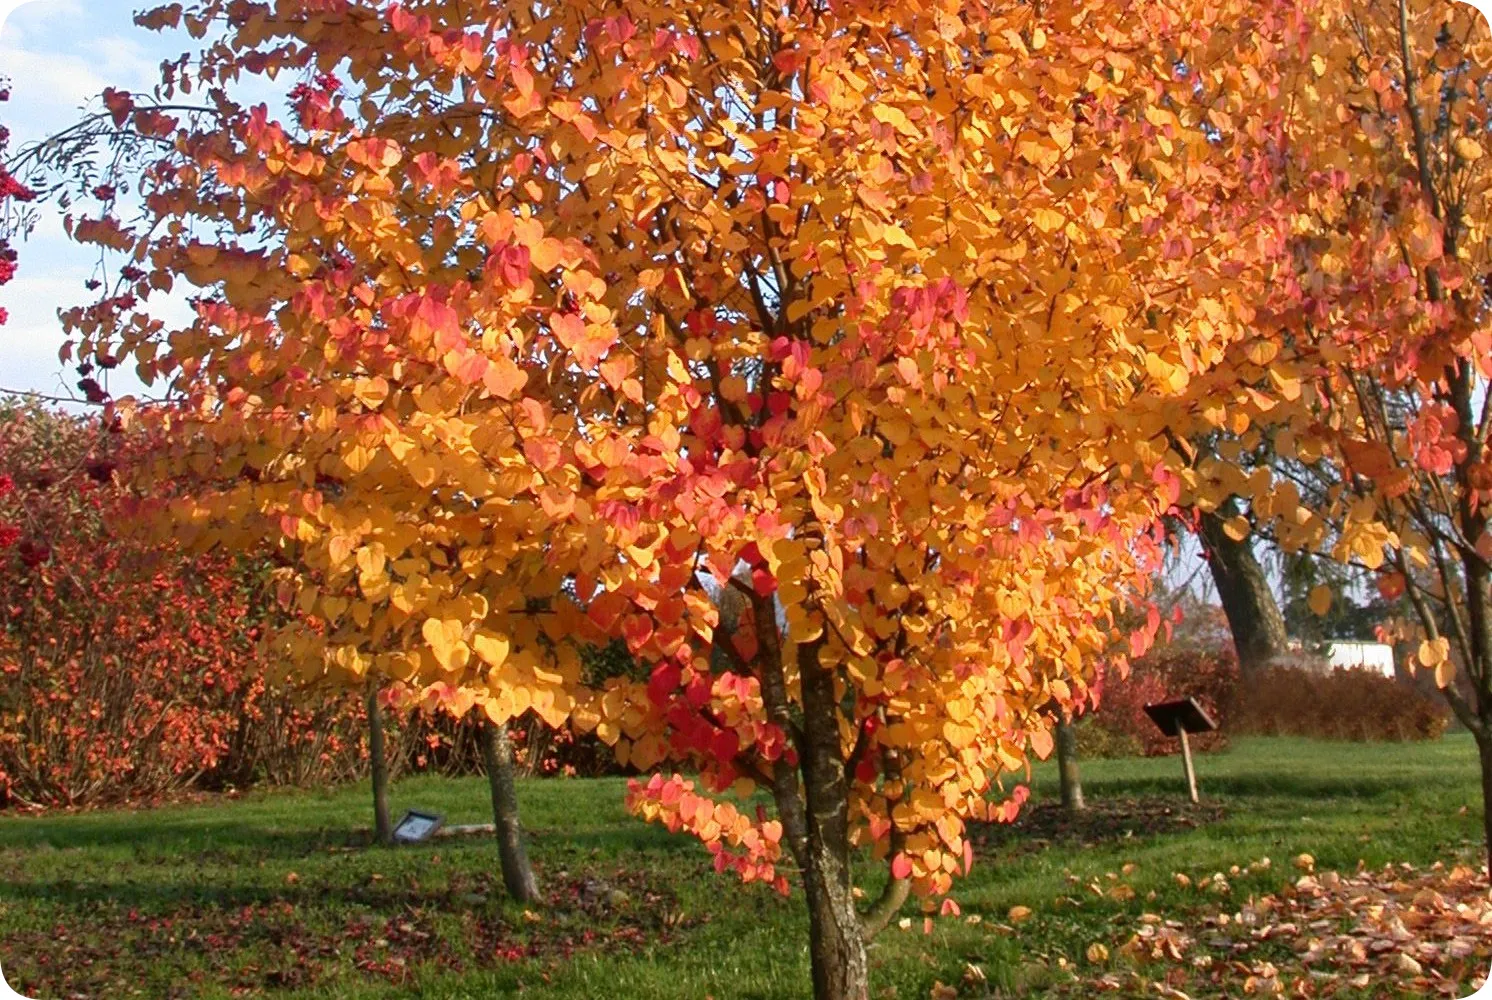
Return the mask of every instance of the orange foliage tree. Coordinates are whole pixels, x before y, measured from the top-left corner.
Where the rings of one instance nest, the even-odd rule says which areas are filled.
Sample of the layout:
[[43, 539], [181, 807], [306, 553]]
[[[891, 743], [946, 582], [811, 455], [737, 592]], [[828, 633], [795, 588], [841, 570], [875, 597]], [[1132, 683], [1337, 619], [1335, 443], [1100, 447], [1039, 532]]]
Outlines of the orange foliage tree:
[[[1492, 411], [1485, 403], [1492, 370], [1492, 242], [1485, 224], [1491, 190], [1492, 40], [1484, 17], [1469, 5], [1422, 0], [1333, 0], [1316, 10], [1320, 25], [1288, 79], [1275, 152], [1274, 194], [1292, 221], [1259, 328], [1267, 335], [1251, 347], [1261, 364], [1289, 364], [1309, 375], [1303, 391], [1285, 395], [1272, 387], [1236, 401], [1240, 448], [1268, 447], [1274, 471], [1234, 485], [1251, 498], [1253, 517], [1286, 549], [1316, 551], [1357, 568], [1390, 601], [1406, 596], [1414, 614], [1404, 622], [1386, 624], [1385, 637], [1412, 641], [1409, 667], [1428, 670], [1480, 747], [1484, 796], [1492, 807], [1492, 459], [1488, 450]], [[1310, 599], [1318, 614], [1330, 607], [1330, 590], [1320, 586]]]
[[[786, 890], [796, 869], [809, 906], [814, 993], [822, 999], [868, 996], [865, 942], [915, 892], [930, 912], [971, 858], [964, 822], [1010, 817], [1025, 790], [991, 801], [997, 782], [1052, 746], [1045, 706], [1082, 704], [1095, 663], [1144, 649], [1157, 618], [1133, 637], [1114, 623], [1115, 608], [1143, 593], [1160, 551], [1158, 520], [1180, 495], [1166, 436], [1212, 415], [1187, 397], [1252, 320], [1254, 262], [1273, 233], [1239, 197], [1256, 135], [1231, 120], [1277, 87], [1270, 60], [1303, 23], [1290, 5], [873, 3], [491, 4], [294, 0], [267, 6], [208, 0], [143, 14], [142, 23], [220, 32], [197, 60], [170, 66], [159, 97], [107, 96], [114, 120], [170, 144], [140, 175], [145, 218], [80, 217], [74, 234], [131, 256], [106, 300], [68, 315], [83, 357], [130, 357], [145, 380], [169, 385], [179, 405], [141, 413], [177, 436], [176, 461], [217, 484], [174, 505], [184, 537], [218, 545], [280, 543], [291, 556], [282, 592], [306, 614], [277, 640], [306, 678], [384, 679], [459, 713], [476, 707], [498, 723], [524, 713], [599, 734], [628, 763], [657, 773], [628, 792], [636, 813], [700, 836], [723, 868]], [[620, 636], [651, 674], [584, 685], [579, 648]], [[289, 117], [233, 103], [231, 82], [244, 74], [297, 73]], [[867, 912], [857, 912], [850, 859], [857, 845], [885, 863], [886, 890]], [[154, 293], [191, 288], [193, 321], [168, 330], [144, 308]], [[204, 112], [162, 109], [190, 84]], [[734, 801], [767, 789], [774, 814]], [[677, 761], [698, 769], [695, 781], [665, 773]]]

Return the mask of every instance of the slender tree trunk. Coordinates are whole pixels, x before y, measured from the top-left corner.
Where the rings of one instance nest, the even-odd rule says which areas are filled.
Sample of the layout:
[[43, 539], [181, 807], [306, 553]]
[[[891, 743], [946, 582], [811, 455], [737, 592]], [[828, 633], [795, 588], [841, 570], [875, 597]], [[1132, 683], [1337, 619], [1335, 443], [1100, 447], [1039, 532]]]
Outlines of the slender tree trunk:
[[514, 774], [514, 755], [507, 727], [484, 719], [481, 729], [481, 747], [490, 787], [495, 830], [504, 885], [509, 895], [518, 902], [533, 902], [540, 898], [539, 888], [527, 855], [520, 821]]
[[1076, 729], [1075, 725], [1059, 716], [1056, 726], [1056, 745], [1058, 761], [1062, 807], [1069, 812], [1082, 812], [1086, 807], [1082, 787], [1078, 757]]
[[[1478, 743], [1483, 795], [1483, 822], [1489, 868], [1492, 874], [1492, 695], [1492, 673], [1492, 585], [1492, 568], [1478, 558], [1466, 557], [1463, 561], [1463, 571], [1466, 578], [1466, 610], [1467, 627], [1463, 631], [1470, 633], [1460, 645], [1468, 647], [1463, 655], [1462, 672], [1468, 675], [1474, 698], [1473, 705], [1467, 705], [1456, 688], [1459, 678], [1453, 678], [1444, 693], [1456, 713], [1472, 731]], [[1470, 509], [1470, 503], [1462, 503], [1462, 523], [1480, 536], [1489, 529], [1485, 519]], [[1457, 610], [1452, 607], [1447, 609], [1453, 617]], [[1443, 586], [1452, 582], [1442, 578]]]
[[1200, 520], [1200, 533], [1206, 549], [1206, 556], [1233, 638], [1238, 657], [1241, 678], [1246, 682], [1251, 676], [1287, 652], [1287, 633], [1284, 619], [1266, 576], [1248, 540], [1238, 541], [1227, 536], [1223, 525], [1236, 512], [1231, 502], [1212, 513], [1202, 513]]
[[369, 683], [366, 695], [366, 707], [369, 731], [369, 750], [375, 821], [374, 834], [376, 843], [387, 845], [392, 843], [393, 838], [388, 795], [389, 775], [382, 716], [378, 701], [378, 686]]
[[1480, 761], [1481, 781], [1483, 797], [1483, 825], [1485, 841], [1484, 854], [1489, 866], [1489, 872], [1492, 872], [1492, 738], [1480, 732], [1476, 734]]
[[803, 880], [810, 918], [810, 951], [814, 1000], [869, 1000], [868, 960], [863, 929], [852, 892], [848, 815], [848, 790], [839, 732], [839, 708], [835, 698], [833, 674], [817, 661], [821, 641], [799, 644], [798, 659], [802, 690], [804, 758], [802, 762], [807, 819], [807, 841]]

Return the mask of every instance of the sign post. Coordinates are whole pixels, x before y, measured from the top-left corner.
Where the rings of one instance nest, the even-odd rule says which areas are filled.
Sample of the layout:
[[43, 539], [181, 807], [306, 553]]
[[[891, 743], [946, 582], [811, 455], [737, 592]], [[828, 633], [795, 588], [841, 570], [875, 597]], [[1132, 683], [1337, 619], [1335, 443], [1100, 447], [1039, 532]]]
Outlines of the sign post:
[[1194, 804], [1199, 802], [1195, 771], [1187, 734], [1212, 732], [1218, 728], [1216, 723], [1192, 697], [1144, 706], [1144, 710], [1154, 723], [1165, 735], [1179, 738], [1182, 752], [1185, 779], [1190, 800]]

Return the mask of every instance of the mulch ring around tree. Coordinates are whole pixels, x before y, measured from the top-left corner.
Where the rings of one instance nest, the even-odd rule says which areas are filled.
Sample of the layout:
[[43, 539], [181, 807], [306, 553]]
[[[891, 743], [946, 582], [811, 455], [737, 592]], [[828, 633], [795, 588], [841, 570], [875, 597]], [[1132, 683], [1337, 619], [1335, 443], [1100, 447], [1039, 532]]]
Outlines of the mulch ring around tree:
[[1105, 798], [1092, 801], [1082, 812], [1068, 812], [1057, 801], [1025, 806], [1011, 824], [971, 824], [971, 837], [977, 847], [1010, 848], [1019, 853], [1038, 851], [1056, 842], [1090, 845], [1192, 830], [1221, 820], [1227, 813], [1221, 805], [1206, 802], [1196, 805], [1179, 798], [1152, 796], [1131, 798]]

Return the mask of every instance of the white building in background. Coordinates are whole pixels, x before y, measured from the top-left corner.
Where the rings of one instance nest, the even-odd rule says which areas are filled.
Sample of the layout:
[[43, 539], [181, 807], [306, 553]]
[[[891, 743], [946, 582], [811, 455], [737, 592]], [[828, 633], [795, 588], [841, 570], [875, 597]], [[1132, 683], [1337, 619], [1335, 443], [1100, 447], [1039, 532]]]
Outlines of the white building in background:
[[1328, 664], [1332, 667], [1357, 667], [1374, 671], [1393, 679], [1396, 675], [1392, 646], [1387, 644], [1355, 641], [1331, 641], [1326, 644], [1326, 656]]

